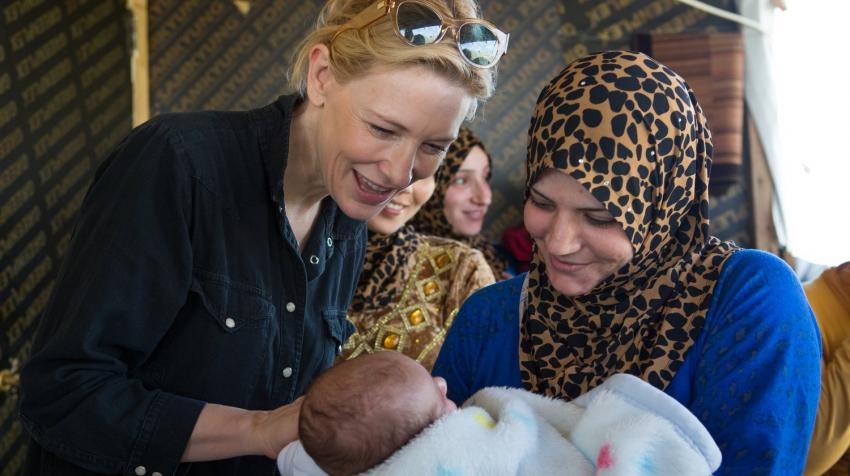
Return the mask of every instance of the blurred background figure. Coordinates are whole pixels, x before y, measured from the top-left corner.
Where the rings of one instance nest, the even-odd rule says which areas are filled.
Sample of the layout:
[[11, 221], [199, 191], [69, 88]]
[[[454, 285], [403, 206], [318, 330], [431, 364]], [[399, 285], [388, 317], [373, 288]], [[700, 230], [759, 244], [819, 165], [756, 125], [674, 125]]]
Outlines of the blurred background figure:
[[491, 202], [492, 194], [489, 181], [492, 175], [492, 161], [483, 144], [468, 128], [462, 127], [456, 140], [451, 144], [443, 163], [436, 176], [436, 189], [431, 198], [411, 222], [414, 228], [421, 233], [455, 239], [464, 243], [482, 252], [497, 280], [508, 278], [513, 274], [506, 255], [480, 233]]
[[850, 261], [828, 269], [815, 279], [804, 285], [805, 292], [817, 320], [821, 333], [823, 350], [821, 395], [805, 473], [812, 476], [824, 474], [846, 475], [850, 470], [850, 457], [847, 453], [850, 448], [850, 377]]
[[415, 183], [395, 196], [382, 211], [368, 222], [369, 236], [364, 265], [350, 309], [349, 318], [355, 325], [356, 331], [346, 343], [340, 359], [349, 359], [364, 353], [380, 351], [399, 351], [414, 359], [430, 370], [445, 336], [462, 302], [475, 291], [495, 281], [489, 266], [480, 252], [463, 243], [441, 237], [425, 235], [408, 224], [435, 191], [435, 180], [433, 176]]

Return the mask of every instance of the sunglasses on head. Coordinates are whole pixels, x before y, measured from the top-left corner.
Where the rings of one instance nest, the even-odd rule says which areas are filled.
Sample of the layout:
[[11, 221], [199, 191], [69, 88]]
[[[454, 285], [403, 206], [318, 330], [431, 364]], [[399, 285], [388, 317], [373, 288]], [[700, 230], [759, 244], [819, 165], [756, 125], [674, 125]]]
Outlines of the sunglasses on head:
[[494, 66], [506, 52], [510, 35], [503, 32], [487, 21], [473, 18], [445, 18], [432, 7], [425, 3], [414, 0], [378, 0], [341, 27], [331, 39], [331, 43], [344, 31], [366, 28], [388, 15], [391, 19], [397, 35], [408, 44], [412, 46], [435, 44], [444, 38], [447, 32], [451, 32], [463, 59], [474, 67], [487, 68]]

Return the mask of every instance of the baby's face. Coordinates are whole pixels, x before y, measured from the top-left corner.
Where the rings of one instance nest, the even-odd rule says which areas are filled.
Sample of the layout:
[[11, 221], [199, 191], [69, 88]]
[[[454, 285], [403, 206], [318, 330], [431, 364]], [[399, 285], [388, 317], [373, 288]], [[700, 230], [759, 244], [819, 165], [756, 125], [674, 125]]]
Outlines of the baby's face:
[[416, 406], [424, 411], [428, 411], [431, 422], [457, 409], [456, 404], [447, 398], [447, 383], [442, 377], [432, 377], [425, 368], [416, 363], [412, 363], [409, 368], [409, 374], [410, 379], [406, 389], [411, 398], [415, 399], [417, 402]]
[[457, 410], [456, 404], [447, 397], [447, 382], [441, 377], [432, 377], [431, 379], [438, 392], [437, 409], [437, 418]]

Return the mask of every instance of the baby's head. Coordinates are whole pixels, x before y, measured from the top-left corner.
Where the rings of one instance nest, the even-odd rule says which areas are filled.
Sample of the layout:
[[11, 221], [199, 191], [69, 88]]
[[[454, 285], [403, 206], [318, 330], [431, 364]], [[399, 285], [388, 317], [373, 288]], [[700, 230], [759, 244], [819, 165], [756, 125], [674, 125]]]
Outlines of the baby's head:
[[456, 409], [455, 404], [446, 398], [446, 382], [440, 378], [432, 378], [425, 368], [408, 357], [396, 352], [378, 352], [342, 362], [328, 370], [313, 382], [307, 392], [302, 405], [299, 423], [300, 440], [305, 450], [322, 469], [332, 476], [354, 474], [364, 471], [383, 461], [436, 419]]

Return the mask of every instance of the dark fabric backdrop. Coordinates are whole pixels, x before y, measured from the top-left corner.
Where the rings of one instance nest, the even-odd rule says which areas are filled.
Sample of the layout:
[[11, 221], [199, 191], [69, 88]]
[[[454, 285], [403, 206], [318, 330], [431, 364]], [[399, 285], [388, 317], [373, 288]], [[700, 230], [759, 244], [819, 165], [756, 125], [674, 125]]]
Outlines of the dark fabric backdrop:
[[[125, 0], [18, 0], [0, 2], [0, 382], [12, 376], [13, 360], [23, 361], [29, 354], [38, 318], [45, 307], [73, 229], [75, 217], [97, 165], [113, 146], [129, 132], [131, 124], [130, 41]], [[21, 426], [16, 417], [17, 393], [0, 384], [0, 476], [18, 475], [25, 452]]]

